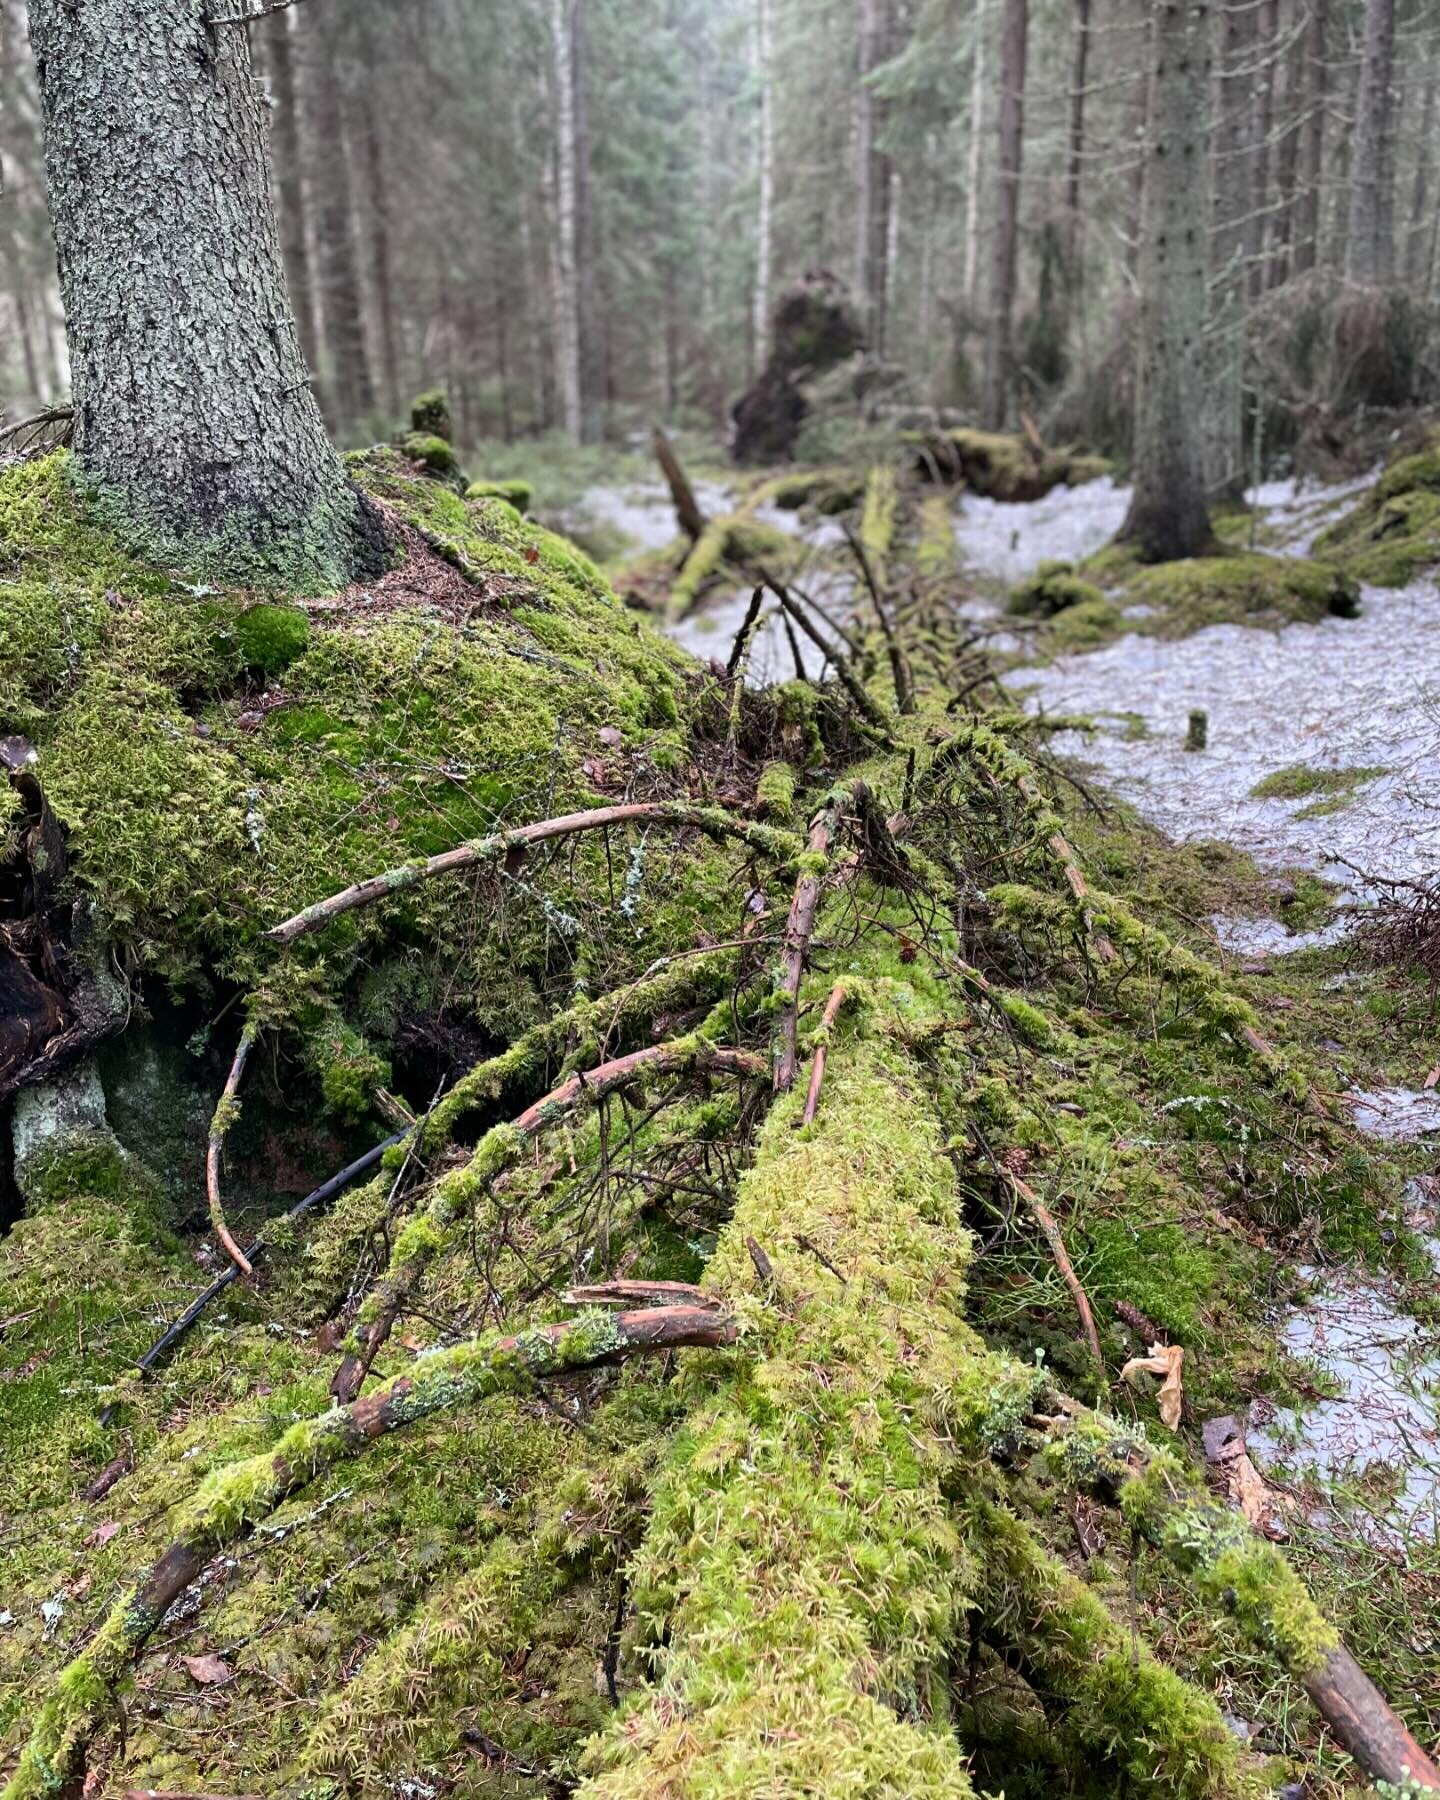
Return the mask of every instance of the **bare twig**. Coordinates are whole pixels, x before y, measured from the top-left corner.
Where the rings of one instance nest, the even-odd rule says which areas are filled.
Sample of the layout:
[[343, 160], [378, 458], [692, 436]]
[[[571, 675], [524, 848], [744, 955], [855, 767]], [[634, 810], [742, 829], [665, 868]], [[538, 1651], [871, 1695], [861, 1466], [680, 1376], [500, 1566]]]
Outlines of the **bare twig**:
[[249, 1020], [243, 1030], [220, 1099], [213, 1114], [207, 1148], [206, 1177], [209, 1214], [216, 1235], [239, 1272], [249, 1276], [253, 1266], [234, 1238], [225, 1219], [220, 1187], [223, 1142], [238, 1109], [235, 1097], [257, 1032], [254, 1022]]
[[332, 1380], [331, 1392], [342, 1404], [354, 1399], [379, 1349], [385, 1344], [398, 1314], [414, 1295], [427, 1268], [446, 1242], [462, 1205], [469, 1208], [477, 1180], [487, 1185], [518, 1159], [526, 1145], [545, 1129], [569, 1118], [583, 1101], [598, 1102], [644, 1073], [727, 1072], [753, 1076], [765, 1073], [762, 1058], [750, 1052], [681, 1040], [640, 1049], [573, 1075], [510, 1122], [489, 1132], [477, 1147], [470, 1164], [453, 1171], [435, 1184], [423, 1216], [425, 1229], [409, 1232], [362, 1308], [345, 1355]]
[[807, 848], [814, 866], [802, 870], [795, 887], [785, 933], [785, 950], [777, 991], [785, 997], [779, 1039], [779, 1049], [774, 1068], [773, 1091], [787, 1092], [794, 1083], [798, 1059], [797, 1032], [799, 994], [827, 859], [836, 821], [836, 809], [833, 800], [816, 815], [810, 826]]
[[846, 996], [845, 984], [837, 981], [828, 998], [822, 1015], [819, 1038], [813, 1054], [809, 1086], [802, 1116], [802, 1124], [811, 1124], [817, 1113], [827, 1058], [828, 1036]]
[[839, 680], [863, 717], [883, 738], [886, 743], [890, 742], [889, 720], [855, 673], [848, 657], [836, 646], [827, 641], [796, 603], [785, 586], [767, 575], [766, 584], [779, 602], [784, 612], [834, 666]]
[[903, 715], [912, 714], [916, 708], [912, 675], [885, 598], [882, 594], [870, 558], [860, 537], [846, 521], [842, 527], [868, 589], [886, 643], [896, 694], [897, 710]]
[[1030, 1186], [1015, 1171], [1000, 1164], [1001, 1170], [1015, 1195], [1023, 1203], [1043, 1232], [1057, 1268], [1073, 1298], [1091, 1351], [1102, 1379], [1105, 1375], [1105, 1365], [1090, 1303], [1069, 1256], [1059, 1225], [1053, 1214]]
[[791, 834], [735, 817], [721, 809], [677, 801], [651, 801], [614, 805], [556, 817], [473, 840], [421, 862], [405, 864], [358, 882], [282, 921], [264, 935], [282, 945], [323, 926], [343, 914], [410, 887], [426, 879], [487, 863], [512, 865], [535, 845], [572, 835], [637, 822], [690, 826], [712, 837], [737, 839], [764, 853], [787, 858], [800, 848]]

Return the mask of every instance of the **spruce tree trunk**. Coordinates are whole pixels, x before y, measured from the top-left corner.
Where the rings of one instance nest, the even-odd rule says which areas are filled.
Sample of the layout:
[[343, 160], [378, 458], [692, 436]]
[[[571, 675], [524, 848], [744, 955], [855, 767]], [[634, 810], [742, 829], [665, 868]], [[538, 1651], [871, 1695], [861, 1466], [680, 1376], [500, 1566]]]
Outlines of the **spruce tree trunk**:
[[1235, 496], [1243, 490], [1243, 357], [1245, 333], [1245, 250], [1247, 219], [1254, 205], [1249, 137], [1256, 48], [1255, 0], [1231, 0], [1218, 10], [1218, 124], [1212, 140], [1211, 269], [1204, 400], [1203, 474], [1207, 495]]
[[1309, 18], [1304, 43], [1304, 79], [1302, 83], [1304, 118], [1301, 135], [1301, 173], [1297, 209], [1293, 266], [1296, 276], [1308, 273], [1316, 267], [1319, 247], [1321, 182], [1323, 177], [1325, 112], [1328, 98], [1327, 61], [1327, 0], [1309, 0]]
[[272, 129], [275, 148], [277, 208], [285, 270], [299, 344], [309, 370], [318, 367], [318, 336], [308, 236], [303, 171], [305, 166], [293, 43], [296, 14], [288, 8], [271, 21], [268, 41], [273, 102]]
[[1091, 31], [1090, 26], [1091, 0], [1075, 0], [1074, 37], [1071, 79], [1071, 102], [1066, 181], [1066, 262], [1077, 305], [1071, 310], [1078, 310], [1078, 298], [1083, 285], [1081, 193], [1085, 134], [1085, 108]]
[[1028, 33], [1028, 0], [1002, 0], [1000, 83], [996, 220], [993, 238], [987, 339], [985, 421], [994, 430], [1004, 426], [1008, 412], [1012, 356], [1012, 324], [1018, 260], [1019, 207], [1023, 148], [1023, 115]]
[[751, 373], [753, 381], [765, 366], [770, 355], [770, 292], [772, 280], [772, 251], [774, 180], [773, 24], [771, 10], [772, 0], [756, 0], [755, 25], [755, 62], [760, 104], [757, 156], [756, 258], [751, 310]]
[[1394, 49], [1395, 27], [1394, 0], [1367, 0], [1351, 176], [1351, 196], [1345, 272], [1352, 281], [1387, 286], [1393, 278], [1393, 205]]
[[269, 157], [243, 26], [206, 26], [186, 0], [32, 0], [28, 16], [40, 90], [47, 177], [70, 351], [78, 467], [111, 513], [157, 558], [237, 578], [275, 578], [298, 587], [336, 586], [376, 566], [384, 542], [377, 518], [353, 489], [324, 433], [289, 308], [271, 199]]
[[967, 165], [967, 207], [964, 243], [962, 285], [967, 304], [973, 308], [978, 296], [979, 232], [984, 105], [987, 88], [987, 56], [988, 0], [977, 0], [974, 21], [975, 42], [973, 54]]
[[1197, 404], [1206, 307], [1205, 208], [1204, 144], [1206, 140], [1210, 19], [1208, 0], [1159, 0], [1154, 9], [1150, 104], [1140, 250], [1140, 306], [1133, 497], [1120, 537], [1135, 543], [1147, 561], [1165, 561], [1203, 553], [1212, 543], [1202, 476]]

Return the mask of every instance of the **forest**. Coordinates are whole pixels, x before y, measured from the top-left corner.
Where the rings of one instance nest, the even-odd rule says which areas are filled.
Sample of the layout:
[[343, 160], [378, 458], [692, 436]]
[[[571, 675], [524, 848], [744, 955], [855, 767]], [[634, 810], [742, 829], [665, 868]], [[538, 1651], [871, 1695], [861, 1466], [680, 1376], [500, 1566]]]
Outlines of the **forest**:
[[173, 0], [0, 0], [0, 1800], [1361, 1800], [1440, 1796], [1440, 20], [1432, 0], [177, 0]]

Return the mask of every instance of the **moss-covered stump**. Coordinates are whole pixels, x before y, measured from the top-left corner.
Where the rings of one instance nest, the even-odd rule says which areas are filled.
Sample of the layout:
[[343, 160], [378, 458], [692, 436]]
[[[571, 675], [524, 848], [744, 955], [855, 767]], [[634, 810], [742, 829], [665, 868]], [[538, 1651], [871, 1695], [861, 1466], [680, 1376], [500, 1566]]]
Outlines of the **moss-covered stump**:
[[[410, 472], [393, 452], [354, 458], [352, 471], [393, 519], [402, 545], [397, 567], [374, 585], [303, 605], [188, 587], [177, 575], [137, 562], [82, 518], [63, 453], [0, 473], [0, 733], [25, 732], [39, 749], [38, 773], [67, 834], [77, 879], [95, 901], [104, 933], [145, 972], [181, 984], [217, 978], [253, 987], [271, 968], [255, 944], [264, 927], [345, 882], [517, 820], [599, 798], [613, 782], [681, 792], [699, 676], [681, 653], [620, 606], [593, 567], [571, 546], [494, 499], [467, 502]], [[290, 962], [275, 1000], [288, 1017], [333, 997], [361, 964], [371, 964], [353, 1024], [382, 1038], [447, 1001], [476, 1031], [507, 1034], [536, 1020], [556, 951], [597, 987], [671, 946], [671, 906], [705, 909], [706, 860], [654, 858], [642, 870], [625, 916], [603, 921], [579, 900], [606, 858], [598, 844], [584, 853], [569, 894], [554, 889], [548, 913], [520, 877], [471, 891], [446, 883], [415, 891], [397, 914], [358, 916], [329, 932], [320, 955]], [[374, 961], [397, 932], [407, 948], [398, 962]]]
[[1389, 463], [1376, 483], [1352, 509], [1322, 531], [1315, 543], [1318, 552], [1335, 560], [1354, 580], [1381, 586], [1402, 586], [1440, 561], [1440, 433], [1433, 434], [1422, 449], [1401, 454]]

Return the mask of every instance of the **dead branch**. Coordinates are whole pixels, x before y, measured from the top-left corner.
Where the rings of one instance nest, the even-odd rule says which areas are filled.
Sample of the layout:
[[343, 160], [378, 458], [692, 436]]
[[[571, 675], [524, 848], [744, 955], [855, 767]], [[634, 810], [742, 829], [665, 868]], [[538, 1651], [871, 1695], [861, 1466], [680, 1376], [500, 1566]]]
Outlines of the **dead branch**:
[[891, 742], [888, 718], [857, 676], [847, 655], [822, 635], [794, 600], [785, 586], [767, 574], [764, 581], [780, 604], [785, 614], [816, 646], [835, 668], [837, 676], [864, 719], [880, 734], [887, 745]]
[[[371, 1148], [310, 1192], [281, 1216], [280, 1223], [293, 1223], [376, 1165], [388, 1149], [404, 1140], [407, 1132], [397, 1132]], [[242, 1273], [237, 1263], [232, 1263], [215, 1279], [142, 1355], [135, 1366], [143, 1376], [194, 1324], [208, 1304]], [[245, 1251], [246, 1260], [253, 1266], [269, 1249], [266, 1237], [263, 1231]], [[103, 1427], [109, 1424], [117, 1408], [113, 1402], [102, 1410], [98, 1420]], [[85, 1491], [85, 1498], [98, 1498], [109, 1489], [101, 1488], [93, 1492], [102, 1476]]]
[[352, 1404], [301, 1420], [288, 1429], [273, 1450], [214, 1469], [183, 1508], [177, 1538], [138, 1582], [120, 1595], [104, 1624], [58, 1679], [52, 1698], [39, 1714], [13, 1779], [59, 1790], [82, 1779], [89, 1743], [116, 1711], [115, 1690], [172, 1605], [218, 1551], [247, 1536], [287, 1499], [379, 1438], [442, 1413], [468, 1408], [500, 1395], [529, 1393], [550, 1376], [623, 1362], [631, 1356], [664, 1353], [683, 1346], [721, 1347], [736, 1341], [734, 1319], [709, 1307], [667, 1306], [618, 1314], [600, 1313], [507, 1336], [491, 1335], [430, 1354], [410, 1372], [394, 1378]]
[[329, 923], [333, 919], [433, 877], [493, 862], [511, 863], [535, 845], [572, 835], [638, 822], [690, 826], [714, 838], [734, 838], [763, 853], [788, 861], [800, 848], [792, 834], [738, 818], [722, 809], [673, 800], [619, 804], [553, 818], [467, 842], [420, 862], [404, 864], [356, 883], [292, 916], [264, 933], [270, 940], [286, 944]]
[[803, 870], [796, 883], [785, 933], [785, 950], [777, 991], [785, 1000], [779, 1037], [779, 1051], [774, 1068], [773, 1089], [776, 1093], [787, 1092], [794, 1083], [798, 1059], [797, 1034], [799, 993], [828, 855], [836, 823], [836, 808], [833, 799], [812, 820], [806, 849], [813, 865]]
[[1002, 1164], [1001, 1170], [1015, 1195], [1027, 1209], [1044, 1234], [1055, 1264], [1075, 1303], [1089, 1346], [1102, 1380], [1105, 1376], [1105, 1365], [1090, 1303], [1069, 1256], [1059, 1225], [1052, 1212], [1020, 1175]]
[[727, 1072], [751, 1076], [764, 1074], [764, 1061], [753, 1053], [684, 1040], [640, 1049], [573, 1075], [506, 1125], [496, 1127], [483, 1138], [465, 1167], [451, 1172], [437, 1181], [423, 1215], [399, 1238], [389, 1266], [362, 1306], [348, 1349], [333, 1378], [330, 1391], [342, 1405], [354, 1399], [378, 1351], [387, 1340], [397, 1316], [416, 1291], [425, 1272], [448, 1240], [448, 1234], [463, 1207], [467, 1212], [473, 1196], [519, 1159], [526, 1144], [547, 1128], [568, 1119], [582, 1102], [594, 1103], [645, 1073]]
[[828, 998], [822, 1015], [819, 1034], [813, 1054], [809, 1086], [802, 1116], [802, 1124], [811, 1124], [816, 1118], [826, 1064], [829, 1034], [846, 996], [845, 984], [837, 981]]
[[916, 709], [913, 678], [887, 602], [882, 594], [871, 560], [860, 537], [847, 522], [842, 522], [847, 541], [861, 571], [886, 643], [896, 694], [897, 710], [903, 715], [913, 714]]
[[235, 1097], [256, 1035], [256, 1028], [252, 1020], [243, 1029], [220, 1099], [213, 1114], [207, 1148], [206, 1171], [207, 1194], [211, 1223], [217, 1237], [239, 1272], [248, 1276], [252, 1271], [252, 1265], [230, 1232], [224, 1213], [220, 1187], [221, 1161], [224, 1139], [238, 1110]]
[[[1171, 1458], [1155, 1469], [1156, 1455], [1143, 1437], [1070, 1401], [1062, 1403], [1058, 1467], [1076, 1483], [1114, 1501], [1134, 1490], [1137, 1505], [1126, 1504], [1126, 1516], [1145, 1539], [1183, 1569], [1194, 1574], [1234, 1615], [1245, 1634], [1298, 1680], [1339, 1741], [1370, 1777], [1412, 1792], [1414, 1787], [1440, 1791], [1440, 1770], [1336, 1635], [1283, 1555]], [[1067, 1426], [1083, 1420], [1087, 1427], [1081, 1447]], [[1247, 1564], [1244, 1582], [1234, 1580], [1234, 1558]]]
[[656, 425], [652, 432], [652, 447], [669, 487], [679, 526], [693, 544], [704, 534], [707, 522], [699, 506], [692, 487], [671, 441], [663, 429]]

